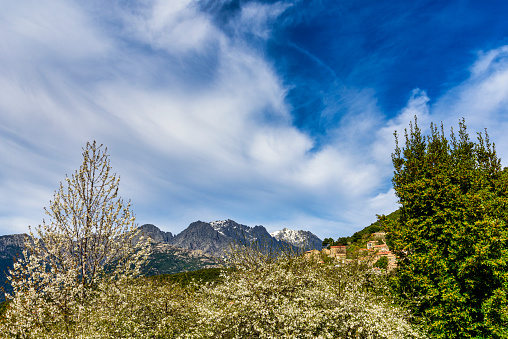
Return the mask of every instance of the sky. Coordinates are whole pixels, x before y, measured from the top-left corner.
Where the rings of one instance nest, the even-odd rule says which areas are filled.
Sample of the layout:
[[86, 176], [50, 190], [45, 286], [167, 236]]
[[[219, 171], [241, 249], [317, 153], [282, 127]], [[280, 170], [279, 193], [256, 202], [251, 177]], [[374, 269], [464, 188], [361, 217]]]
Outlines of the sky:
[[313, 1], [145, 0], [79, 1], [67, 0], [0, 0], [0, 225], [0, 235], [25, 232], [42, 223], [46, 207], [66, 175], [71, 175], [81, 166], [83, 146], [94, 140], [106, 146], [114, 172], [121, 176], [120, 194], [125, 201], [130, 200], [138, 224], [152, 223], [165, 231], [179, 233], [194, 221], [232, 220], [251, 226], [264, 225], [270, 232], [284, 228], [309, 230], [321, 238], [348, 236], [376, 221], [376, 214], [387, 214], [399, 208], [391, 183], [393, 172], [391, 156], [395, 146], [393, 131], [402, 133], [416, 114], [421, 129], [428, 131], [431, 122], [457, 128], [459, 119], [465, 118], [471, 138], [486, 128], [505, 167], [508, 159], [508, 29], [507, 1], [423, 1], [317, 0]]

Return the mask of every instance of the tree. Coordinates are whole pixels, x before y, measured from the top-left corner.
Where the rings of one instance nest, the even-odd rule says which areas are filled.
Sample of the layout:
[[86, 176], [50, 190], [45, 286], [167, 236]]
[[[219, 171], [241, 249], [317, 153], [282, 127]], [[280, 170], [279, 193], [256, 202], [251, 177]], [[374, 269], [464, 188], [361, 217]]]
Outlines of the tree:
[[26, 250], [10, 272], [10, 279], [13, 289], [13, 294], [6, 297], [11, 300], [6, 316], [8, 331], [14, 336], [31, 336], [36, 337], [46, 329], [61, 326], [69, 333], [81, 321], [83, 307], [109, 283], [116, 283], [139, 276], [141, 266], [146, 259], [148, 251], [148, 243], [139, 238], [139, 232], [135, 226], [135, 218], [130, 209], [130, 203], [124, 205], [123, 200], [117, 196], [120, 178], [112, 173], [106, 147], [103, 151], [94, 141], [84, 148], [82, 165], [70, 178], [66, 177], [65, 188], [62, 182], [45, 212], [49, 217], [49, 223], [44, 222], [35, 229], [25, 241]]
[[398, 257], [397, 290], [411, 302], [416, 314], [428, 318], [432, 332], [438, 338], [472, 338], [477, 337], [508, 338], [508, 330], [508, 170], [502, 168], [495, 150], [495, 145], [490, 142], [487, 132], [478, 134], [477, 142], [470, 141], [464, 120], [459, 122], [458, 137], [451, 130], [450, 141], [445, 137], [442, 125], [440, 130], [432, 124], [430, 136], [423, 136], [415, 118], [414, 125], [410, 123], [410, 130], [405, 132], [405, 146], [401, 149], [395, 132], [397, 145], [392, 158], [395, 169], [393, 180], [394, 187], [401, 206], [399, 219], [381, 220], [386, 224], [388, 244]]
[[335, 245], [342, 246], [347, 246], [348, 244], [348, 237], [340, 237], [336, 240], [338, 241], [335, 241]]
[[377, 268], [385, 269], [385, 271], [388, 267], [389, 260], [388, 259], [386, 256], [382, 256], [374, 263], [374, 267], [379, 267]]
[[330, 246], [334, 246], [335, 244], [335, 240], [334, 242], [333, 238], [325, 238], [322, 243], [323, 248], [329, 248]]
[[197, 322], [197, 326], [190, 324], [185, 337], [196, 338], [388, 338], [426, 338], [419, 328], [411, 324], [409, 313], [397, 304], [392, 296], [385, 294], [387, 290], [384, 276], [373, 275], [368, 267], [360, 262], [355, 261], [344, 263], [341, 267], [320, 264], [303, 256], [294, 256], [284, 253], [276, 257], [259, 252], [256, 248], [237, 247], [228, 254], [227, 262], [237, 269], [224, 271], [222, 275], [222, 283], [214, 285], [206, 284], [198, 292], [195, 299], [201, 303], [194, 308], [202, 314]]

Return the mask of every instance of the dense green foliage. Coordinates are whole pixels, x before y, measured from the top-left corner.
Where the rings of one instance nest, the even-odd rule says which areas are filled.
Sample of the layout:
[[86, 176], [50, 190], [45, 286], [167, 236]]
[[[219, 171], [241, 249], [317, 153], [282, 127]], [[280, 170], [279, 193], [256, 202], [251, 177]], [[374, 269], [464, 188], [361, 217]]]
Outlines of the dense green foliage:
[[392, 157], [395, 170], [393, 184], [401, 206], [399, 219], [391, 220], [381, 219], [388, 229], [387, 239], [389, 246], [399, 257], [397, 275], [397, 290], [412, 306], [417, 314], [427, 318], [433, 335], [437, 338], [508, 338], [508, 170], [502, 169], [493, 144], [489, 140], [487, 133], [479, 134], [476, 143], [469, 139], [464, 121], [460, 121], [458, 135], [452, 132], [448, 141], [442, 130], [432, 125], [430, 136], [423, 136], [416, 120], [405, 134], [405, 146], [401, 149], [398, 144]]
[[383, 269], [387, 269], [388, 267], [389, 260], [388, 259], [386, 256], [382, 256], [374, 263], [374, 267], [377, 267]]
[[201, 259], [190, 256], [178, 255], [178, 251], [175, 249], [160, 253], [151, 253], [151, 254], [146, 263], [142, 269], [142, 273], [149, 276], [153, 275], [170, 274], [188, 271], [195, 271], [201, 269], [206, 265], [212, 265], [216, 264], [216, 260], [209, 259], [205, 261]]

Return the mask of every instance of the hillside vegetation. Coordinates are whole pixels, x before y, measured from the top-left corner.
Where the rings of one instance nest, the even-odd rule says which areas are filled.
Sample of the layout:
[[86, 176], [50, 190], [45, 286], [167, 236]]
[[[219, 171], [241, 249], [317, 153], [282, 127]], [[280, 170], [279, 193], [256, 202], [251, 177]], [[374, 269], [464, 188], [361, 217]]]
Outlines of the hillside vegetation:
[[[243, 247], [234, 251], [229, 258], [228, 266], [235, 269], [209, 269], [192, 272], [141, 278], [129, 282], [119, 283], [105, 282], [109, 286], [101, 286], [98, 293], [88, 298], [81, 309], [76, 309], [71, 318], [80, 320], [67, 322], [62, 318], [58, 321], [46, 321], [44, 325], [26, 328], [22, 337], [32, 338], [248, 338], [425, 338], [424, 331], [412, 323], [410, 314], [389, 293], [386, 278], [373, 274], [366, 268], [356, 263], [340, 267], [322, 265], [301, 256], [281, 255], [277, 258], [259, 252], [255, 249]], [[15, 318], [3, 319], [0, 329], [6, 336], [16, 337], [20, 334], [12, 324]]]
[[340, 237], [336, 240], [331, 238], [327, 238], [323, 240], [323, 246], [348, 245], [348, 255], [355, 256], [352, 254], [357, 254], [360, 249], [365, 249], [367, 242], [374, 240], [380, 240], [372, 236], [373, 233], [386, 231], [386, 223], [390, 221], [395, 221], [399, 219], [401, 211], [399, 209], [386, 216], [382, 216], [382, 220], [377, 221], [359, 231], [355, 232], [352, 236], [346, 237]]

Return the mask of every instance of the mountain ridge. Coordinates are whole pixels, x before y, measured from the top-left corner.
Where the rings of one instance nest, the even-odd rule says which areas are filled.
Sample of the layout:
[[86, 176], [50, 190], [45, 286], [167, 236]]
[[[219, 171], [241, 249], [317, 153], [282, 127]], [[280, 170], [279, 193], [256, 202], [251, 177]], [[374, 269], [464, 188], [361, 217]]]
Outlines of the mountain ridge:
[[[164, 242], [170, 245], [193, 250], [200, 250], [219, 258], [223, 256], [230, 248], [233, 244], [245, 245], [249, 245], [255, 242], [264, 247], [275, 250], [279, 250], [290, 244], [281, 241], [272, 237], [268, 232], [265, 227], [259, 225], [252, 227], [238, 223], [230, 219], [209, 222], [197, 221], [192, 223], [184, 230], [172, 238]], [[142, 225], [141, 228], [145, 230], [145, 233], [153, 239], [157, 238], [160, 239], [160, 230], [155, 226], [155, 228]]]
[[[218, 266], [221, 258], [234, 244], [241, 245], [248, 245], [255, 243], [266, 249], [278, 251], [287, 249], [298, 251], [302, 249], [289, 237], [279, 239], [271, 235], [264, 226], [258, 225], [252, 227], [238, 223], [230, 219], [209, 222], [195, 221], [177, 235], [163, 231], [153, 224], [144, 224], [138, 227], [144, 235], [151, 238], [152, 252], [148, 263], [143, 272], [148, 275], [174, 273]], [[11, 289], [6, 280], [6, 274], [13, 264], [16, 257], [22, 254], [24, 248], [24, 241], [27, 234], [0, 235], [0, 286], [5, 288], [8, 293]], [[291, 231], [299, 233], [301, 238], [306, 235], [315, 237], [314, 242], [321, 249], [321, 240], [308, 231]], [[0, 301], [4, 300], [4, 295], [0, 292]]]
[[[208, 222], [198, 221], [191, 223], [188, 227], [178, 234], [171, 237], [167, 236], [163, 242], [177, 247], [195, 250], [200, 250], [206, 253], [219, 257], [229, 250], [232, 244], [249, 245], [254, 243], [264, 248], [277, 251], [282, 250], [290, 250], [297, 251], [322, 248], [322, 240], [309, 231], [295, 231], [285, 228], [282, 230], [269, 233], [263, 225], [257, 225], [252, 227], [238, 223], [231, 219]], [[154, 240], [160, 240], [164, 237], [160, 235], [170, 233], [161, 231], [158, 227], [151, 224], [145, 224], [140, 227], [144, 232]]]

